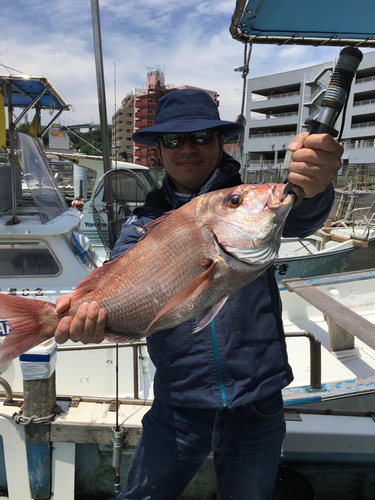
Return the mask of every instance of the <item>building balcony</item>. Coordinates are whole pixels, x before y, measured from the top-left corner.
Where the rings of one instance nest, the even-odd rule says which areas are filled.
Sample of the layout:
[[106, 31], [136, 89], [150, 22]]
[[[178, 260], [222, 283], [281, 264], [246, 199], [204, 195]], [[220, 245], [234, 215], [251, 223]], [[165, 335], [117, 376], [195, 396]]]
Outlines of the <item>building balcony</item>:
[[142, 120], [135, 120], [134, 125], [134, 126], [136, 130], [145, 128], [152, 125], [153, 123], [153, 119], [144, 119]]
[[270, 133], [266, 132], [257, 134], [251, 134], [249, 135], [249, 139], [256, 139], [274, 137], [284, 137], [295, 136], [296, 134], [296, 132], [291, 132], [287, 131], [289, 132], [278, 132]]
[[354, 85], [353, 86], [353, 90], [354, 94], [358, 92], [360, 92], [373, 91], [374, 87], [375, 76], [371, 76], [359, 79], [356, 80]]
[[154, 110], [150, 110], [147, 108], [144, 109], [136, 110], [135, 115], [135, 117], [139, 119], [140, 118], [144, 118], [149, 116], [154, 116]]
[[366, 114], [375, 114], [375, 99], [366, 99], [368, 100], [357, 101], [353, 103], [352, 116], [360, 116]]
[[262, 109], [273, 109], [279, 106], [291, 105], [299, 103], [300, 98], [300, 94], [299, 90], [294, 92], [275, 94], [267, 97], [253, 94], [251, 98], [251, 110], [256, 111]]
[[371, 127], [375, 127], [375, 121], [369, 121], [371, 122], [366, 122], [354, 124], [351, 125], [351, 129], [365, 129]]
[[270, 127], [274, 128], [282, 126], [291, 125], [298, 125], [298, 113], [279, 113], [281, 114], [271, 115], [267, 116], [267, 118], [253, 119], [248, 120], [248, 126], [252, 129], [266, 129]]
[[369, 148], [374, 148], [375, 146], [375, 139], [370, 139], [366, 140], [359, 140], [343, 142], [342, 141], [342, 145], [345, 151], [348, 150], [354, 149]]
[[140, 150], [142, 151], [136, 150], [135, 152], [135, 156], [138, 157], [142, 158], [143, 157], [147, 157], [148, 153], [147, 149], [145, 150]]
[[134, 103], [134, 107], [137, 111], [137, 109], [147, 108], [149, 105], [149, 100], [147, 96], [146, 98], [138, 100], [137, 99]]

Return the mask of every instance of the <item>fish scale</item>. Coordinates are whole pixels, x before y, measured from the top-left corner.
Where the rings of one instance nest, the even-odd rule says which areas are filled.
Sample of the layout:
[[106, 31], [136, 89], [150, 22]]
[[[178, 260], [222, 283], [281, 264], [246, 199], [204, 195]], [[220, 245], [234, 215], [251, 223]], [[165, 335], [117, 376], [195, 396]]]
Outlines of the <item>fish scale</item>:
[[76, 288], [72, 296], [70, 309], [63, 315], [57, 315], [54, 304], [21, 297], [0, 294], [0, 318], [6, 321], [11, 330], [0, 347], [0, 363], [4, 363], [54, 335], [59, 321], [65, 314], [74, 317], [79, 306], [84, 302], [96, 301], [106, 313], [106, 336], [113, 340], [127, 342], [135, 341], [156, 331], [167, 329], [199, 316], [197, 329], [203, 328], [217, 313], [228, 295], [253, 280], [273, 263], [279, 248], [282, 229], [294, 199], [293, 195], [283, 196], [284, 184], [269, 183], [260, 185], [242, 185], [205, 194], [195, 198], [178, 210], [171, 212], [147, 225], [145, 235], [131, 248], [121, 256], [90, 273]]

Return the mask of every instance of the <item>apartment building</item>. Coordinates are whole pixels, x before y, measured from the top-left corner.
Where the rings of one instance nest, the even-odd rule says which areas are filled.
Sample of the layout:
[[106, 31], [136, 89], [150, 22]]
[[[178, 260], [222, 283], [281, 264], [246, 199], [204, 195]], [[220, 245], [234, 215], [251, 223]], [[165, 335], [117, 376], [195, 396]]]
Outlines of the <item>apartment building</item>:
[[128, 93], [126, 97], [121, 101], [121, 106], [112, 117], [112, 157], [122, 161], [133, 162], [133, 147], [132, 136], [134, 129], [134, 100], [136, 96], [145, 92], [145, 88], [133, 88], [132, 92]]
[[[317, 119], [322, 101], [336, 63], [337, 59], [297, 70], [249, 79], [247, 85], [246, 126], [244, 144], [244, 167], [248, 170], [258, 170], [280, 168], [288, 145], [296, 134], [309, 129], [305, 124], [307, 118]], [[344, 146], [343, 165], [367, 165], [375, 163], [375, 51], [364, 53], [350, 92], [341, 142]], [[334, 125], [338, 131], [341, 126], [342, 114]]]

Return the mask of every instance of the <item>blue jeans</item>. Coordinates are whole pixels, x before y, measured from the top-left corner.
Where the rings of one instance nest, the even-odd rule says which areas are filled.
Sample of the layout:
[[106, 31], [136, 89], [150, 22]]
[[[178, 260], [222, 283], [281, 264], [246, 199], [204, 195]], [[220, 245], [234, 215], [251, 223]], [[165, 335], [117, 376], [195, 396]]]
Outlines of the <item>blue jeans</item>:
[[143, 432], [137, 445], [133, 461], [129, 471], [126, 484], [120, 494], [119, 500], [177, 500], [211, 451], [213, 451], [217, 488], [217, 498], [221, 500], [270, 500], [272, 496], [285, 430], [282, 396], [279, 392], [263, 400], [230, 410], [226, 408], [216, 410], [187, 408], [167, 407], [155, 400], [150, 410], [143, 418]]

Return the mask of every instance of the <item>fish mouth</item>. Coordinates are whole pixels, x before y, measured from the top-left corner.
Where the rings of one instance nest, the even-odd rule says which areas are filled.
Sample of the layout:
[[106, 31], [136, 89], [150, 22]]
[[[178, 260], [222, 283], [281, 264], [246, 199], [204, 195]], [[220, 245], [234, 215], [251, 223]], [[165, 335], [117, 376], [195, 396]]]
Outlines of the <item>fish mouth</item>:
[[290, 205], [294, 208], [298, 201], [298, 205], [302, 200], [304, 195], [302, 188], [298, 188], [302, 194], [297, 197], [297, 196], [292, 190], [296, 185], [289, 183], [285, 185], [281, 184], [274, 185], [271, 191], [270, 195], [265, 205], [272, 209], [282, 207], [286, 207]]
[[[282, 201], [289, 195], [293, 195], [295, 199], [294, 200], [292, 208], [296, 208], [300, 205], [304, 198], [305, 194], [302, 188], [290, 182], [288, 182], [285, 186], [283, 191], [282, 200]], [[299, 193], [297, 197], [297, 195], [293, 190], [293, 188], [297, 188]]]

